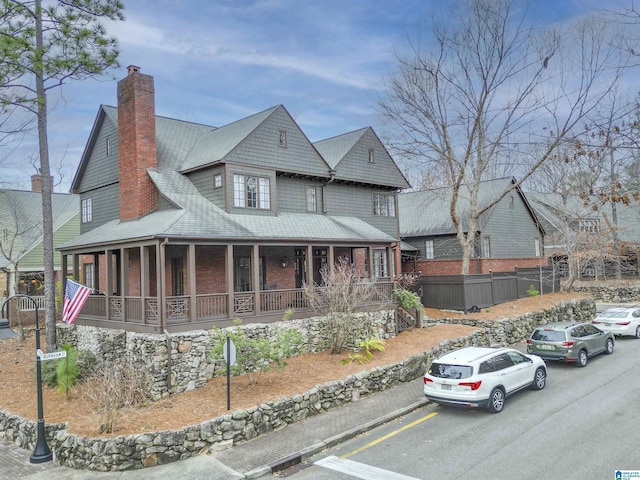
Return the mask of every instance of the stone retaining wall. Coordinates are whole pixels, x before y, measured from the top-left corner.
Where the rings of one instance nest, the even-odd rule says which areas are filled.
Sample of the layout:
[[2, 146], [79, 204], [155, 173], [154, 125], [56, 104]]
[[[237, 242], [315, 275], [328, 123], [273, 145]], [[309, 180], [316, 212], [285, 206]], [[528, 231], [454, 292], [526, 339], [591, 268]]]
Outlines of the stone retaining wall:
[[595, 301], [607, 303], [617, 303], [640, 302], [640, 284], [630, 285], [595, 285], [583, 286], [572, 286], [571, 291], [588, 294], [592, 296]]
[[[586, 299], [559, 304], [548, 311], [527, 314], [498, 321], [468, 320], [445, 320], [445, 322], [470, 324], [480, 328], [468, 336], [442, 341], [438, 346], [399, 363], [371, 369], [341, 380], [319, 385], [304, 393], [257, 406], [174, 431], [162, 431], [110, 438], [85, 438], [66, 432], [61, 425], [47, 425], [47, 436], [56, 464], [99, 471], [118, 471], [141, 468], [168, 463], [203, 453], [210, 449], [218, 449], [245, 442], [260, 435], [354, 401], [362, 397], [420, 377], [434, 358], [454, 349], [470, 345], [483, 345], [506, 344], [523, 341], [536, 325], [561, 319], [586, 320], [595, 316], [594, 300]], [[0, 436], [27, 449], [32, 449], [35, 439], [35, 424], [0, 411]], [[432, 324], [425, 320], [425, 326]]]

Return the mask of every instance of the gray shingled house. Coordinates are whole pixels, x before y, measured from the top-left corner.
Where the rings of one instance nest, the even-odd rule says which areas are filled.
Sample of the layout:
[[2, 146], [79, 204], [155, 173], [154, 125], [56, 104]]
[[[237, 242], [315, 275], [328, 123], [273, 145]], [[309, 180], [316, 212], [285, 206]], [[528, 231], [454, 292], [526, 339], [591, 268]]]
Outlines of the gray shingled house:
[[584, 198], [578, 195], [570, 195], [564, 199], [560, 194], [530, 192], [526, 194], [546, 231], [545, 246], [545, 255], [561, 274], [568, 275], [568, 266], [567, 243], [573, 250], [576, 278], [591, 278], [615, 275], [615, 254], [613, 250], [613, 233], [616, 232], [620, 246], [622, 274], [626, 276], [637, 276], [639, 271], [638, 265], [640, 254], [640, 209], [638, 203], [633, 199], [628, 203], [620, 202], [613, 204], [609, 202], [603, 202], [601, 198], [595, 195]]
[[[0, 299], [17, 293], [35, 296], [43, 295], [44, 281], [43, 244], [41, 175], [32, 175], [32, 191], [5, 189], [0, 189], [0, 281], [2, 286], [0, 290]], [[80, 231], [79, 210], [79, 199], [77, 195], [54, 193], [52, 197], [53, 233], [54, 246], [60, 245], [79, 235]], [[56, 273], [56, 281], [61, 281], [62, 257], [57, 253], [54, 257], [54, 269]]]
[[[425, 275], [460, 274], [462, 253], [450, 215], [451, 190], [446, 188], [401, 193], [398, 197], [403, 256], [403, 272], [418, 271]], [[481, 215], [478, 223], [477, 240], [469, 273], [484, 273], [509, 270], [519, 267], [538, 266], [543, 258], [543, 242], [544, 230], [520, 188], [515, 188], [500, 201]], [[490, 203], [516, 181], [511, 177], [481, 181], [477, 202], [481, 207]], [[468, 223], [469, 213], [468, 193], [462, 187], [458, 208], [459, 216], [464, 224]]]
[[398, 273], [400, 260], [397, 192], [409, 185], [371, 127], [312, 144], [282, 104], [219, 128], [155, 115], [153, 78], [131, 65], [127, 76], [118, 83], [118, 108], [101, 105], [71, 188], [81, 199], [81, 235], [61, 247], [64, 271], [96, 288], [76, 321], [81, 324], [150, 332], [179, 331], [207, 328], [241, 317], [245, 323], [278, 320], [287, 309], [293, 308], [299, 317], [307, 307], [301, 288], [305, 282], [320, 282], [320, 268], [344, 258], [354, 263], [363, 276], [379, 280], [380, 291], [390, 296], [394, 276]]

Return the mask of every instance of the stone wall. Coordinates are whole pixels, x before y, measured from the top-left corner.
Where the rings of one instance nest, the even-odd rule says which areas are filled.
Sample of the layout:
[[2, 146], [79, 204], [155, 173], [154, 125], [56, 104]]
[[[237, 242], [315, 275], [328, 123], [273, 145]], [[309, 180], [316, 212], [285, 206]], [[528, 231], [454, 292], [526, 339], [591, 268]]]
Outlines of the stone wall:
[[[587, 320], [595, 316], [595, 305], [591, 298], [559, 304], [550, 310], [494, 321], [450, 319], [444, 322], [468, 324], [478, 326], [478, 330], [467, 336], [444, 341], [430, 350], [411, 357], [400, 363], [374, 368], [343, 379], [318, 386], [304, 393], [267, 403], [174, 431], [163, 431], [110, 438], [89, 438], [76, 436], [65, 431], [63, 425], [47, 425], [47, 437], [57, 465], [101, 471], [118, 471], [141, 468], [168, 463], [203, 453], [210, 449], [218, 449], [241, 443], [273, 430], [354, 401], [362, 397], [420, 377], [434, 358], [454, 349], [470, 345], [483, 345], [506, 344], [523, 341], [536, 325], [557, 320]], [[35, 441], [35, 423], [0, 412], [0, 436], [27, 449], [32, 448]], [[424, 326], [430, 325], [429, 321], [424, 321]]]
[[640, 284], [614, 285], [592, 284], [594, 285], [582, 286], [574, 286], [570, 289], [575, 292], [590, 294], [596, 302], [613, 303], [640, 302]]

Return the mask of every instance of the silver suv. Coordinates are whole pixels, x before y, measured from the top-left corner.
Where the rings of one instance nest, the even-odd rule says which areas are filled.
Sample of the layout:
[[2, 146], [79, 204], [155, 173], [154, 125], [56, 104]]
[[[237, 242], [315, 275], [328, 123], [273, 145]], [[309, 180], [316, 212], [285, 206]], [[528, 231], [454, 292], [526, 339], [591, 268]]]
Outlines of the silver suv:
[[600, 353], [611, 354], [614, 350], [614, 337], [613, 333], [603, 331], [591, 323], [554, 322], [537, 327], [527, 342], [527, 351], [548, 360], [558, 360], [568, 362], [575, 362], [577, 366], [582, 367], [586, 366], [589, 358]]
[[545, 387], [547, 372], [544, 360], [534, 355], [526, 355], [516, 350], [508, 348], [464, 347], [441, 356], [433, 362], [424, 376], [424, 393], [427, 399], [442, 405], [465, 407], [484, 407], [494, 414], [502, 411], [506, 397], [529, 386], [538, 391]]

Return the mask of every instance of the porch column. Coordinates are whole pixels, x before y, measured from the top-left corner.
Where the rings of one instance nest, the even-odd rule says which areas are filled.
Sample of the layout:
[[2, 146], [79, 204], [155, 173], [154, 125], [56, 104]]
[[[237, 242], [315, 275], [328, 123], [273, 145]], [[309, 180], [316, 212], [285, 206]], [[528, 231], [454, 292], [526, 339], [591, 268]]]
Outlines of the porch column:
[[[128, 278], [129, 278], [129, 248], [121, 248], [120, 251], [121, 264], [120, 271], [121, 293], [124, 298], [130, 294]], [[126, 317], [126, 311], [125, 314]]]
[[99, 271], [100, 273], [99, 266], [99, 255], [94, 253], [93, 258], [93, 284], [94, 288], [98, 293], [100, 290], [100, 285], [99, 278], [100, 278]]
[[79, 280], [79, 256], [78, 254], [74, 254], [72, 258], [72, 262], [73, 276], [74, 280]]
[[333, 245], [329, 245], [328, 252], [328, 264], [331, 269], [333, 269], [335, 264], [334, 263], [334, 249]]
[[110, 250], [106, 250], [104, 253], [105, 261], [105, 292], [107, 304], [106, 307], [106, 319], [110, 321], [111, 313], [111, 296], [114, 294], [113, 289], [111, 277], [112, 277], [112, 254]]
[[234, 288], [233, 265], [234, 254], [233, 253], [233, 245], [229, 244], [226, 247], [225, 272], [226, 283], [227, 299], [228, 303], [227, 308], [228, 312], [227, 313], [228, 318], [232, 319], [235, 315], [234, 300]]
[[[64, 293], [66, 287], [66, 283], [68, 264], [68, 256], [62, 253], [61, 258], [61, 263], [62, 275], [61, 282], [62, 292]], [[7, 296], [14, 294], [11, 292], [15, 292], [15, 287], [11, 285], [13, 285], [13, 280], [14, 276], [11, 272], [7, 274], [10, 275]]]
[[305, 267], [306, 271], [306, 281], [308, 285], [314, 285], [313, 266], [313, 245], [307, 245], [306, 263]]
[[394, 278], [394, 264], [393, 260], [394, 260], [392, 249], [390, 247], [386, 247], [387, 267], [387, 276], [388, 276], [390, 280]]
[[193, 322], [196, 320], [197, 316], [196, 277], [196, 258], [195, 245], [192, 243], [188, 243], [188, 266], [187, 271], [190, 302], [190, 321]]
[[375, 277], [374, 264], [373, 252], [373, 248], [371, 247], [367, 247], [367, 251], [368, 271], [368, 278], [370, 279], [374, 279]]
[[260, 276], [259, 245], [254, 244], [252, 250], [251, 256], [252, 278], [252, 288], [254, 292], [254, 314], [259, 315], [261, 311]]
[[149, 257], [148, 259], [149, 251], [149, 247], [145, 246], [141, 246], [139, 255], [140, 257], [140, 294], [143, 299], [144, 304], [144, 297], [149, 296]]
[[156, 311], [158, 323], [161, 329], [164, 331], [166, 327], [165, 322], [165, 261], [166, 260], [165, 247], [168, 242], [168, 238], [163, 241], [158, 241], [156, 252], [156, 302], [157, 300]]

